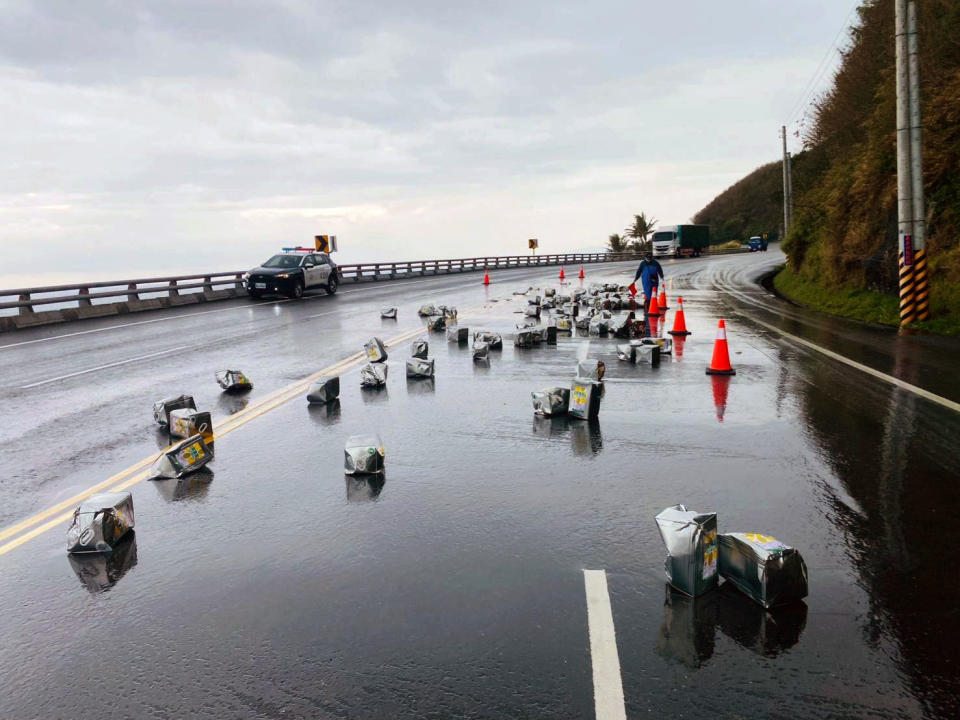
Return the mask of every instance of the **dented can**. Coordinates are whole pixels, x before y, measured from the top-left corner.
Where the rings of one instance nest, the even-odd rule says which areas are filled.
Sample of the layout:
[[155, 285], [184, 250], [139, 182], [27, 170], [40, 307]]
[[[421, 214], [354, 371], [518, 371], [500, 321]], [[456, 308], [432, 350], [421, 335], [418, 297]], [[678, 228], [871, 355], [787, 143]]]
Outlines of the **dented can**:
[[540, 345], [542, 340], [542, 333], [537, 330], [522, 330], [516, 334], [514, 344], [516, 347], [525, 348], [535, 347]]
[[489, 343], [481, 341], [474, 341], [472, 352], [473, 360], [485, 360], [488, 358], [490, 346]]
[[382, 308], [380, 312], [382, 319], [397, 319], [398, 315], [398, 307], [388, 307], [386, 308]]
[[214, 457], [212, 444], [208, 444], [202, 435], [198, 434], [186, 439], [175, 445], [161, 455], [155, 462], [151, 470], [151, 478], [179, 478], [197, 470], [210, 462]]
[[766, 608], [802, 599], [808, 594], [808, 578], [806, 565], [799, 551], [771, 536], [757, 533], [730, 533], [719, 536], [719, 570], [723, 577], [756, 602]]
[[411, 348], [411, 355], [415, 358], [426, 359], [428, 356], [429, 344], [426, 339], [418, 339], [413, 341]]
[[434, 332], [441, 332], [445, 330], [446, 326], [446, 318], [441, 314], [440, 316], [432, 317], [427, 321], [427, 330]]
[[388, 367], [386, 364], [374, 364], [370, 363], [361, 368], [360, 375], [362, 387], [377, 388], [385, 386], [387, 381]]
[[598, 314], [592, 317], [589, 322], [587, 327], [590, 335], [603, 337], [607, 335], [609, 331], [609, 321]]
[[570, 389], [561, 387], [554, 387], [536, 391], [531, 393], [534, 412], [535, 414], [547, 417], [566, 414], [569, 408], [570, 394]]
[[661, 347], [655, 343], [647, 343], [640, 340], [634, 340], [629, 343], [635, 349], [635, 362], [649, 364], [654, 367], [659, 366], [661, 358]]
[[252, 383], [246, 375], [242, 371], [236, 370], [224, 370], [216, 372], [215, 377], [217, 382], [224, 391], [229, 392], [237, 392], [249, 390], [253, 387]]
[[554, 298], [555, 297], [557, 293], [555, 288], [545, 288], [544, 291], [544, 297], [550, 298]]
[[665, 569], [668, 582], [677, 589], [695, 598], [715, 587], [718, 581], [717, 513], [702, 513], [688, 509], [679, 504], [665, 509], [654, 518], [667, 551]]
[[602, 383], [591, 378], [575, 377], [572, 382], [570, 389], [569, 408], [568, 412], [571, 417], [584, 420], [589, 420], [598, 417], [602, 392]]
[[406, 361], [406, 375], [409, 379], [411, 377], [418, 378], [432, 378], [434, 375], [434, 359], [412, 358]]
[[364, 352], [368, 361], [372, 363], [383, 363], [389, 358], [383, 342], [378, 337], [374, 337], [364, 344]]
[[550, 324], [545, 327], [542, 332], [542, 340], [548, 344], [557, 344], [557, 334], [558, 328], [556, 324]]
[[573, 320], [569, 317], [558, 317], [556, 323], [556, 327], [558, 332], [572, 332], [573, 326]]
[[502, 336], [498, 333], [486, 331], [476, 331], [473, 336], [474, 343], [481, 342], [488, 343], [490, 350], [501, 350], [503, 346]]
[[524, 315], [527, 317], [539, 318], [541, 313], [541, 309], [539, 305], [528, 305], [524, 311]]
[[621, 344], [617, 346], [617, 354], [619, 360], [634, 363], [636, 362], [636, 347], [629, 344]]
[[385, 468], [385, 449], [379, 435], [373, 434], [369, 435], [358, 435], [349, 437], [345, 444], [344, 472], [349, 475], [362, 474], [376, 474], [383, 473]]
[[673, 347], [673, 338], [653, 337], [645, 337], [639, 339], [636, 343], [644, 345], [655, 345], [659, 347], [662, 354], [671, 354]]
[[338, 399], [340, 391], [340, 383], [339, 376], [334, 376], [330, 377], [323, 377], [315, 381], [311, 384], [306, 397], [309, 403], [316, 404], [326, 404]]
[[199, 434], [208, 442], [213, 441], [213, 433], [211, 416], [210, 412], [201, 412], [189, 409], [178, 409], [170, 412], [169, 434], [175, 437], [186, 438]]
[[169, 416], [172, 411], [178, 409], [196, 409], [196, 405], [192, 396], [183, 394], [178, 396], [172, 396], [161, 400], [155, 403], [153, 407], [153, 415], [156, 422], [164, 426], [169, 426]]
[[576, 370], [577, 377], [590, 379], [599, 381], [603, 380], [605, 372], [605, 365], [602, 361], [595, 359], [589, 359], [578, 362]]
[[447, 329], [447, 342], [454, 342], [460, 344], [467, 343], [469, 339], [469, 329], [465, 327], [455, 327]]
[[112, 493], [102, 493], [94, 495], [83, 502], [75, 509], [70, 527], [67, 532], [67, 549], [69, 553], [98, 552], [109, 552], [126, 533], [134, 527], [134, 515], [132, 495], [129, 491]]
[[429, 317], [441, 315], [443, 314], [436, 306], [431, 304], [421, 306], [418, 310], [418, 315], [422, 317]]

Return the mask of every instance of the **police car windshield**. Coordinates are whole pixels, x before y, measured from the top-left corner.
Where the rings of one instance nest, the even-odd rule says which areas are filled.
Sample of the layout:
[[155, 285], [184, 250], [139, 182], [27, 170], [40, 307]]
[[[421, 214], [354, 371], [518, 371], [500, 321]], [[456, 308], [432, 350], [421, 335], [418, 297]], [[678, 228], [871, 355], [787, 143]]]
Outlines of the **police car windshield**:
[[301, 257], [297, 255], [278, 254], [263, 263], [262, 267], [275, 268], [294, 268], [299, 266]]

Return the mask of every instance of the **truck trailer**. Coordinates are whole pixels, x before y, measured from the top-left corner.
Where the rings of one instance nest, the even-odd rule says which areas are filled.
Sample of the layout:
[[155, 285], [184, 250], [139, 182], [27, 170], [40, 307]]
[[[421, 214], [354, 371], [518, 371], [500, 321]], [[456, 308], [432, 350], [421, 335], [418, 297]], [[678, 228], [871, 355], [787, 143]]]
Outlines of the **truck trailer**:
[[675, 225], [659, 227], [652, 237], [652, 250], [655, 257], [695, 257], [700, 256], [703, 250], [709, 247], [710, 241], [709, 225]]

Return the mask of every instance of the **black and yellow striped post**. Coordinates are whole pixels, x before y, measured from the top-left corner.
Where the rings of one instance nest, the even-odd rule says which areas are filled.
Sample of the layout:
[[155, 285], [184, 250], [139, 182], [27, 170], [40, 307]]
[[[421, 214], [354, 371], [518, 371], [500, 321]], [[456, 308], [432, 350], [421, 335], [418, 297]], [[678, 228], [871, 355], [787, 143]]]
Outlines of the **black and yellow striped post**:
[[903, 240], [899, 255], [899, 286], [900, 308], [900, 325], [904, 326], [929, 319], [929, 283], [926, 254], [924, 249], [913, 249], [912, 236], [906, 235]]

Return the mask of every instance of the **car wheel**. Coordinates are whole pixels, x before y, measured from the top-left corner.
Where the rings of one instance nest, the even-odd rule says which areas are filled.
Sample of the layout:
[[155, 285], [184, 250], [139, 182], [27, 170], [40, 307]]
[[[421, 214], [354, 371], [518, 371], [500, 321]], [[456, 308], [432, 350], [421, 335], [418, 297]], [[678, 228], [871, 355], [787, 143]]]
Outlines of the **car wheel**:
[[336, 293], [339, 283], [338, 279], [335, 273], [332, 273], [326, 287], [326, 291], [328, 295], [332, 295]]
[[303, 280], [298, 280], [294, 285], [290, 297], [292, 299], [298, 299], [302, 298], [304, 290]]

